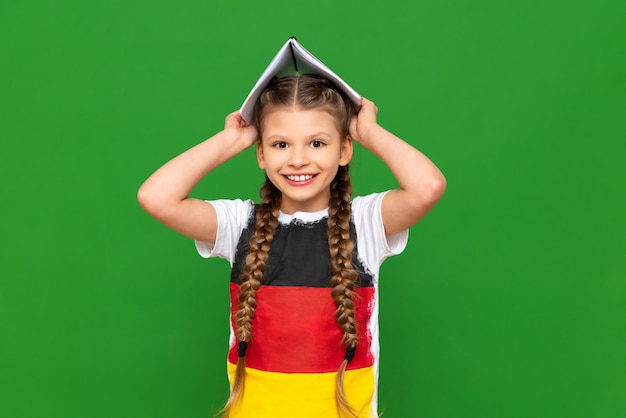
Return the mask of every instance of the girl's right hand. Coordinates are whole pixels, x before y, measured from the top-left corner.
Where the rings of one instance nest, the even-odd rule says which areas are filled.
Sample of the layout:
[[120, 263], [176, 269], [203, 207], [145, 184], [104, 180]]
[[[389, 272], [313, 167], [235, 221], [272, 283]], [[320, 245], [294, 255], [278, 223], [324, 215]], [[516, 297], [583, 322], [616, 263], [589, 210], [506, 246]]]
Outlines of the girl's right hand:
[[172, 229], [193, 239], [211, 243], [215, 242], [217, 231], [217, 215], [212, 205], [203, 200], [190, 197], [190, 193], [199, 181], [219, 166], [254, 144], [258, 136], [256, 127], [247, 124], [237, 110], [226, 117], [224, 130], [184, 152], [163, 165], [145, 181], [138, 191], [138, 199], [140, 204], [150, 215]]
[[238, 110], [228, 115], [225, 120], [224, 132], [229, 133], [236, 142], [240, 142], [241, 146], [246, 149], [253, 145], [258, 140], [258, 133], [257, 128], [253, 125], [248, 125]]

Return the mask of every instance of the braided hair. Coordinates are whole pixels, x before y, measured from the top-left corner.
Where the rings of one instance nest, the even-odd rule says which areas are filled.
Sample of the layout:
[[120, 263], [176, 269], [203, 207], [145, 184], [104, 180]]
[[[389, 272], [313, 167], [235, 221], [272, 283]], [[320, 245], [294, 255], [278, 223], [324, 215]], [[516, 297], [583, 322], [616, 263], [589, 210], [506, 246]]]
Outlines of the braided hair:
[[329, 204], [328, 227], [328, 239], [332, 274], [330, 282], [332, 288], [331, 293], [336, 306], [335, 317], [337, 323], [343, 333], [342, 341], [346, 348], [346, 354], [337, 374], [336, 385], [336, 397], [338, 409], [349, 414], [356, 416], [344, 393], [343, 378], [347, 366], [354, 356], [358, 340], [354, 300], [356, 281], [359, 275], [352, 267], [352, 253], [354, 244], [350, 237], [349, 225], [351, 214], [350, 197], [352, 193], [352, 188], [347, 166], [340, 168], [335, 178], [331, 184], [331, 195]]
[[256, 292], [260, 287], [273, 237], [279, 222], [278, 217], [281, 199], [281, 193], [266, 176], [265, 182], [260, 191], [261, 202], [256, 214], [256, 226], [254, 234], [250, 238], [250, 251], [245, 260], [240, 288], [239, 307], [235, 317], [236, 335], [239, 342], [238, 353], [238, 360], [233, 385], [229, 399], [220, 412], [226, 416], [232, 408], [243, 397], [245, 378], [245, 357], [248, 344], [252, 339], [252, 320], [255, 316], [256, 300]]
[[[353, 359], [358, 340], [354, 301], [357, 273], [352, 267], [352, 253], [354, 244], [350, 237], [350, 226], [351, 210], [350, 199], [352, 192], [348, 166], [340, 166], [330, 186], [331, 192], [328, 215], [328, 240], [331, 264], [331, 294], [336, 306], [335, 319], [343, 334], [342, 341], [346, 348], [346, 354], [338, 369], [335, 389], [338, 412], [357, 416], [344, 394], [343, 379], [347, 364]], [[245, 261], [240, 288], [239, 307], [235, 317], [236, 335], [239, 343], [238, 352], [239, 357], [230, 397], [221, 412], [225, 415], [241, 400], [244, 391], [245, 375], [245, 355], [248, 343], [253, 339], [252, 319], [255, 315], [256, 293], [260, 286], [274, 234], [279, 223], [278, 218], [282, 194], [267, 177], [260, 191], [262, 201], [257, 210], [255, 231], [250, 240], [250, 251]], [[353, 108], [348, 99], [327, 79], [312, 74], [274, 79], [262, 94], [255, 108], [255, 121], [262, 132], [264, 116], [274, 109], [287, 108], [326, 110], [335, 117], [340, 132], [344, 138], [348, 135]]]

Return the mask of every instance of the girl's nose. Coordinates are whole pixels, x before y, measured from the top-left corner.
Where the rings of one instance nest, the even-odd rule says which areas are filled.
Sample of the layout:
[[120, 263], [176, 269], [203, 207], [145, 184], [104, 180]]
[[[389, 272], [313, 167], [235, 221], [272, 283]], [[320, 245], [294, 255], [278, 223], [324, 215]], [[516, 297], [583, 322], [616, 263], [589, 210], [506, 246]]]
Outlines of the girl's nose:
[[305, 166], [310, 163], [309, 157], [308, 157], [306, 148], [302, 147], [293, 147], [290, 154], [288, 164], [295, 167], [300, 167]]

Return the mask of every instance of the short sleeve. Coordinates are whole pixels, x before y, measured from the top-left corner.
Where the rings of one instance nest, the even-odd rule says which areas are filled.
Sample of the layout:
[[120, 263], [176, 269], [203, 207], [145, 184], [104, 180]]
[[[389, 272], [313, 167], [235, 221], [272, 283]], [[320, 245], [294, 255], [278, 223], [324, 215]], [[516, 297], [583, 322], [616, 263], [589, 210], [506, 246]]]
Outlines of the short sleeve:
[[240, 236], [243, 230], [247, 225], [251, 215], [254, 205], [251, 200], [219, 200], [207, 201], [215, 208], [217, 215], [217, 231], [215, 243], [210, 243], [194, 240], [196, 249], [202, 258], [218, 257], [226, 259], [232, 265]]
[[408, 229], [400, 232], [391, 236], [386, 236], [385, 234], [381, 208], [383, 199], [387, 192], [381, 192], [355, 198], [352, 203], [352, 215], [355, 226], [357, 237], [357, 244], [359, 256], [369, 269], [377, 275], [381, 264], [387, 257], [400, 254], [406, 247], [408, 240]]

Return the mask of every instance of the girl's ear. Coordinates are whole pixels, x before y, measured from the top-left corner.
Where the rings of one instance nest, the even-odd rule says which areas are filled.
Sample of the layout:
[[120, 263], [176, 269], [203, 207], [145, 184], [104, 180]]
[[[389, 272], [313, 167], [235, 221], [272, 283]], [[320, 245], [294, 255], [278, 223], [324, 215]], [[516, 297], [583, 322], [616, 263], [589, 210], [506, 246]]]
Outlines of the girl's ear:
[[262, 142], [258, 141], [256, 146], [256, 150], [257, 162], [260, 169], [265, 169], [265, 165], [262, 147]]
[[345, 139], [342, 143], [340, 153], [341, 151], [339, 165], [342, 166], [346, 166], [351, 160], [353, 152], [353, 143], [351, 135], [347, 135]]

